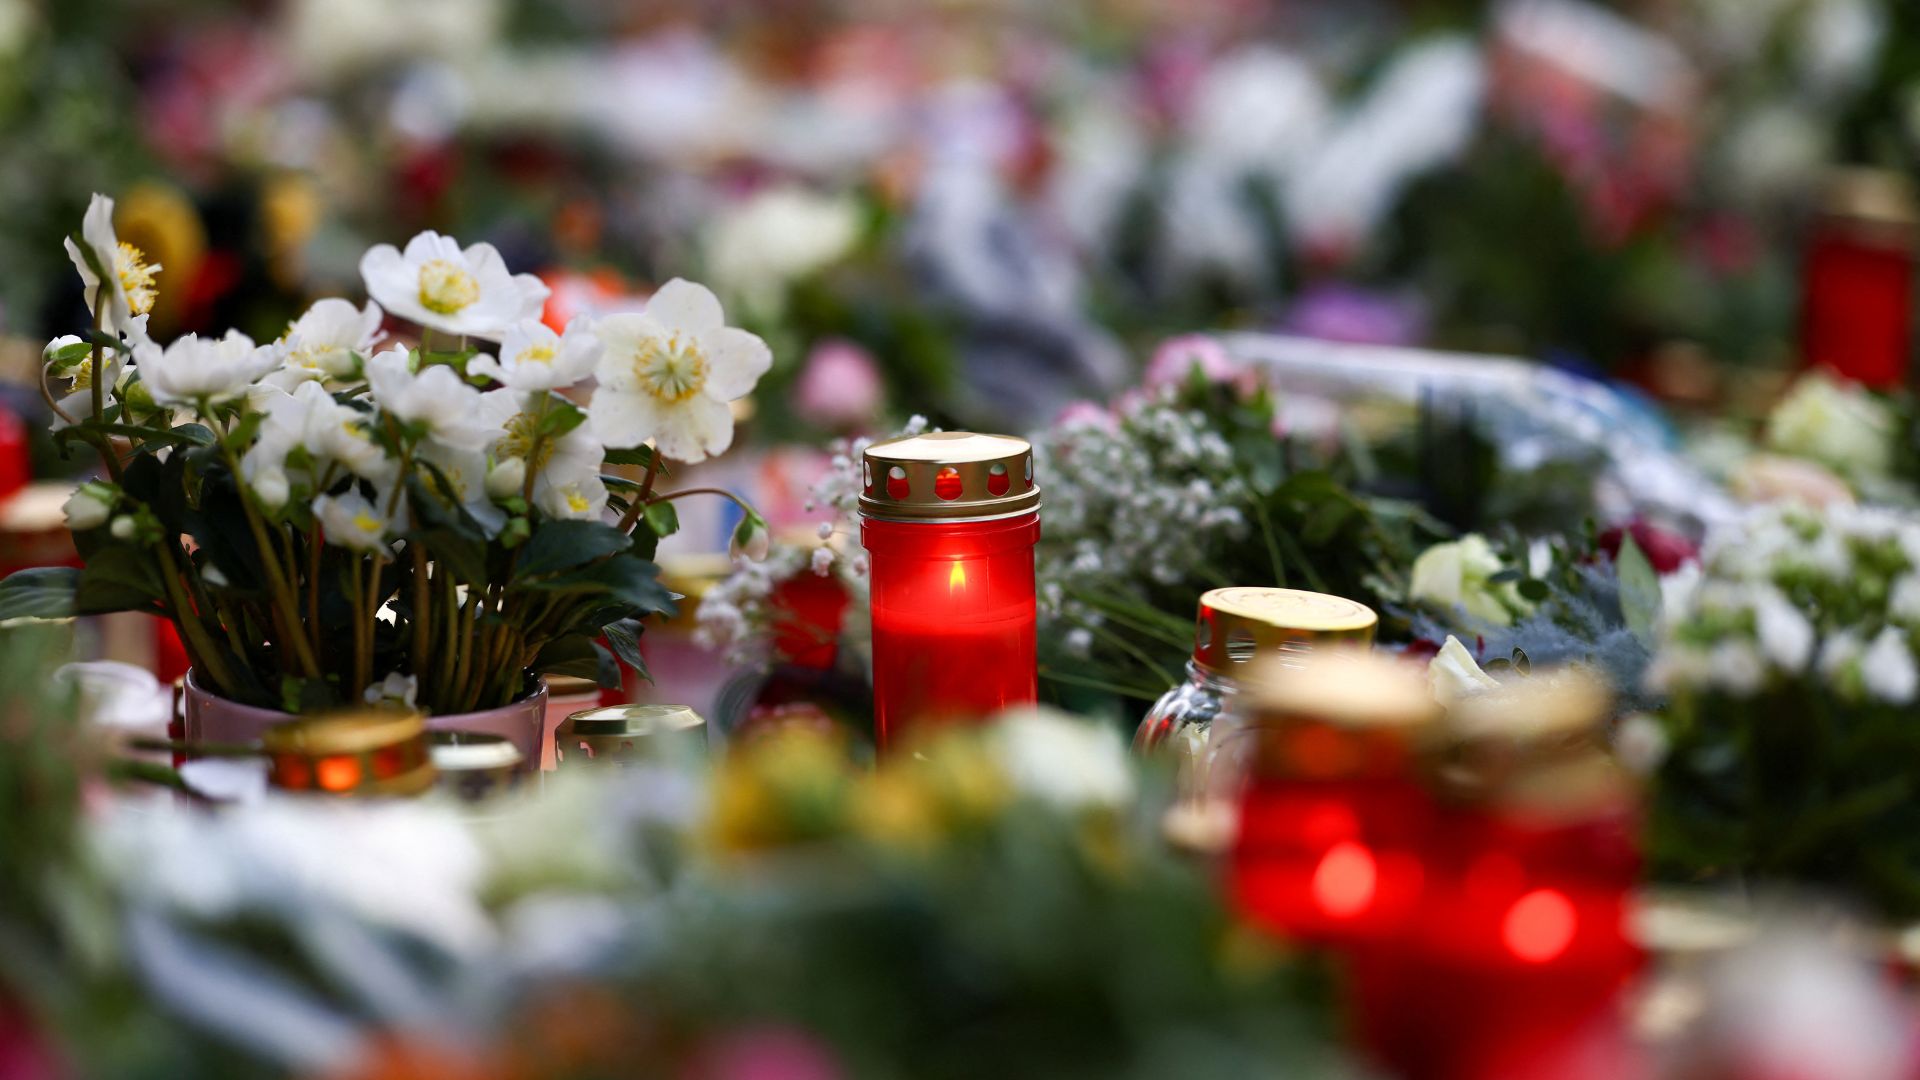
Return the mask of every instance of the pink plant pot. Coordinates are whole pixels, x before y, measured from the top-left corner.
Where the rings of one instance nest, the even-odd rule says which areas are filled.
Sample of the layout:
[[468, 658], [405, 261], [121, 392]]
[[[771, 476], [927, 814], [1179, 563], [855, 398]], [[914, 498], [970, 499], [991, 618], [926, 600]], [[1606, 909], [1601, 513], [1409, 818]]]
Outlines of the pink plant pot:
[[[233, 702], [198, 685], [191, 670], [184, 681], [184, 737], [191, 742], [257, 743], [265, 729], [296, 717], [288, 713]], [[543, 726], [549, 692], [543, 678], [535, 692], [503, 707], [469, 713], [428, 716], [426, 722], [429, 730], [452, 730], [494, 734], [510, 739], [522, 754], [521, 772], [536, 773], [541, 765]]]

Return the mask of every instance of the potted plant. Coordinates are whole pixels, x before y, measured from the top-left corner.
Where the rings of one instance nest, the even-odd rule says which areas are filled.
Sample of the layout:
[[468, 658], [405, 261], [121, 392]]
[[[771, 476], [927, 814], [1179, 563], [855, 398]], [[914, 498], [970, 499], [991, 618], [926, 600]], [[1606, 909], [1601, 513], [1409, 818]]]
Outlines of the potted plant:
[[[656, 291], [645, 313], [576, 319], [558, 332], [538, 320], [548, 291], [535, 276], [511, 274], [494, 248], [422, 232], [402, 250], [379, 244], [360, 263], [370, 301], [319, 300], [274, 342], [186, 335], [162, 347], [145, 331], [160, 269], [113, 234], [111, 200], [97, 195], [68, 247], [95, 319], [89, 332], [50, 343], [41, 382], [62, 445], [85, 444], [99, 454], [105, 474], [79, 486], [66, 513], [85, 567], [29, 569], [0, 582], [0, 618], [142, 611], [173, 621], [192, 659], [187, 702], [189, 738], [245, 738], [285, 715], [390, 699], [431, 714], [433, 724], [509, 733], [536, 762], [544, 673], [580, 674], [617, 687], [619, 660], [644, 672], [637, 642], [644, 619], [675, 609], [652, 558], [658, 540], [676, 529], [674, 499], [711, 490], [657, 491], [668, 458], [691, 464], [727, 448], [733, 433], [728, 401], [749, 393], [772, 359], [760, 338], [725, 325], [720, 303], [702, 286], [674, 279]], [[765, 523], [748, 508], [736, 544], [755, 548]], [[419, 328], [417, 346], [385, 338], [390, 317]], [[637, 466], [638, 481], [604, 474], [607, 465]]]

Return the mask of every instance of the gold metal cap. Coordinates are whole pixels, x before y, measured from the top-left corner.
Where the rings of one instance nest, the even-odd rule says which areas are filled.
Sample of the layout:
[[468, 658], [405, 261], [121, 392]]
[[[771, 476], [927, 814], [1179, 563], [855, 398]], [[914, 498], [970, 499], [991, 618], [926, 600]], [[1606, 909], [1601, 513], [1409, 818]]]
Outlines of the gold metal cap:
[[1299, 656], [1316, 648], [1334, 644], [1371, 645], [1378, 620], [1377, 614], [1365, 605], [1334, 595], [1280, 588], [1234, 587], [1208, 590], [1199, 600], [1193, 661], [1201, 667], [1224, 675], [1264, 657]]
[[1355, 647], [1328, 648], [1297, 658], [1265, 657], [1243, 683], [1257, 723], [1303, 719], [1351, 729], [1422, 729], [1438, 718], [1438, 709], [1423, 674], [1403, 661]]
[[863, 492], [859, 500], [862, 514], [871, 518], [900, 521], [951, 521], [984, 520], [1027, 513], [1040, 507], [1040, 491], [1034, 481], [1031, 445], [1026, 440], [1011, 436], [962, 432], [933, 432], [875, 443], [863, 455]]
[[400, 797], [420, 794], [433, 786], [437, 774], [429, 753], [424, 718], [417, 714], [368, 709], [292, 720], [274, 725], [261, 735], [269, 760], [269, 784], [280, 789], [333, 796]]
[[581, 762], [683, 755], [694, 756], [706, 752], [706, 721], [691, 707], [679, 704], [630, 704], [592, 709], [574, 713], [561, 723], [555, 734], [555, 753], [562, 767]]
[[1628, 799], [1633, 781], [1606, 749], [1602, 727], [1612, 696], [1602, 679], [1582, 668], [1538, 673], [1463, 699], [1449, 709], [1443, 738], [1434, 749], [1432, 768], [1441, 789], [1461, 799], [1524, 809], [1538, 815], [1575, 817]]

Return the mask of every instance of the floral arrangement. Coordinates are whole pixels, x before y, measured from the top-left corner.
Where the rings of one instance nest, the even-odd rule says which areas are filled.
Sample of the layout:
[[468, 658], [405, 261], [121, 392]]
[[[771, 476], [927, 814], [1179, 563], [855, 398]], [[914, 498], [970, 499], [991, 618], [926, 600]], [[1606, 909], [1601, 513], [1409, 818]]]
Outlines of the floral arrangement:
[[[235, 700], [297, 712], [388, 697], [440, 714], [496, 707], [519, 697], [537, 672], [566, 672], [617, 685], [616, 657], [638, 668], [641, 620], [673, 608], [650, 557], [659, 538], [677, 527], [673, 501], [699, 490], [656, 491], [668, 459], [696, 463], [729, 447], [733, 423], [727, 402], [751, 392], [772, 357], [759, 337], [726, 325], [721, 305], [705, 287], [677, 279], [659, 288], [643, 312], [572, 321], [557, 331], [538, 321], [549, 290], [533, 275], [513, 275], [493, 247], [422, 232], [402, 250], [378, 244], [360, 262], [369, 302], [321, 299], [269, 344], [232, 330], [218, 339], [188, 334], [162, 346], [145, 329], [163, 270], [113, 233], [111, 199], [96, 197], [68, 250], [96, 319], [89, 333], [50, 343], [43, 378], [67, 380], [65, 396], [47, 395], [61, 442], [87, 444], [99, 455], [106, 475], [81, 485], [66, 510], [85, 568], [27, 570], [0, 584], [0, 617], [140, 610], [175, 623], [202, 687]], [[420, 329], [419, 345], [385, 341], [381, 329], [390, 315]], [[638, 481], [602, 472], [609, 465], [643, 468]], [[763, 529], [750, 509], [742, 531]]]
[[1665, 874], [1737, 873], [1783, 878], [1846, 888], [1898, 917], [1920, 912], [1920, 861], [1911, 789], [1920, 753], [1910, 710], [1920, 688], [1920, 519], [1907, 511], [1832, 506], [1819, 513], [1796, 507], [1767, 507], [1708, 535], [1698, 572], [1674, 588], [1664, 615], [1651, 679], [1672, 698], [1664, 714], [1670, 749], [1658, 789], [1655, 853]]

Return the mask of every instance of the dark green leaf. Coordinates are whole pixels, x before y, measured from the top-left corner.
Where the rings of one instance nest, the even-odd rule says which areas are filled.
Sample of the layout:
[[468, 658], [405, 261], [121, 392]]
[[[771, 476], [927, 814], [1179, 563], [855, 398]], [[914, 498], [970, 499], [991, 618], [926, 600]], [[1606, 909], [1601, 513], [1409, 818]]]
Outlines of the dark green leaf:
[[639, 647], [639, 639], [645, 627], [638, 620], [623, 619], [608, 624], [601, 629], [615, 656], [630, 667], [641, 677], [649, 682], [653, 681]]
[[654, 563], [629, 555], [622, 555], [566, 574], [520, 583], [520, 587], [543, 592], [602, 594], [634, 608], [636, 614], [676, 614], [673, 596], [658, 580], [659, 568]]
[[21, 570], [0, 581], [0, 621], [17, 618], [65, 618], [75, 614], [75, 595], [81, 571], [68, 567], [44, 567]]
[[589, 679], [606, 688], [617, 689], [620, 685], [619, 670], [612, 654], [586, 635], [573, 635], [549, 641], [537, 654], [531, 667], [535, 673], [564, 675]]
[[[655, 462], [656, 457], [652, 448], [644, 445], [634, 448], [608, 448], [605, 453], [605, 463], [611, 465], [633, 465], [646, 467]], [[670, 471], [662, 460], [655, 470], [660, 477], [670, 475]]]
[[678, 532], [679, 524], [674, 503], [662, 501], [648, 506], [644, 512], [644, 518], [651, 531], [659, 538], [664, 538]]
[[535, 530], [518, 557], [515, 568], [515, 575], [530, 578], [566, 570], [624, 551], [632, 544], [630, 538], [617, 529], [599, 521], [548, 521]]
[[54, 433], [55, 442], [63, 446], [93, 433], [117, 436], [138, 440], [143, 448], [182, 445], [207, 446], [213, 442], [212, 433], [202, 425], [190, 424], [171, 429], [130, 424], [84, 421], [80, 424], [64, 428]]
[[152, 610], [156, 602], [164, 599], [165, 587], [151, 555], [131, 547], [116, 546], [99, 549], [81, 570], [77, 589], [74, 594], [75, 612], [79, 614], [102, 614], [111, 612]]

